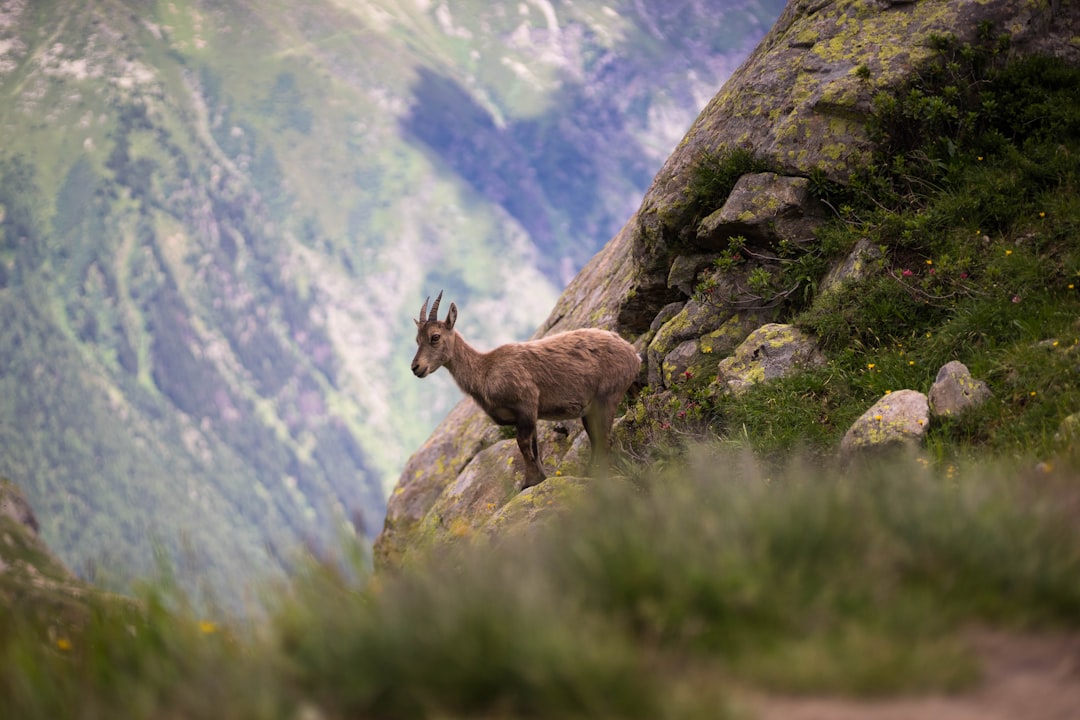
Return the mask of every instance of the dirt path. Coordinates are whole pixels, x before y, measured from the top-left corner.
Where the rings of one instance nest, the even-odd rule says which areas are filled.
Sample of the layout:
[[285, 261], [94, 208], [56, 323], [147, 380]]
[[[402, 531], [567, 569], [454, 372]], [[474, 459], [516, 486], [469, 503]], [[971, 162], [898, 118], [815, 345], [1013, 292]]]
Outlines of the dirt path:
[[1080, 637], [1029, 636], [1003, 633], [980, 632], [972, 637], [971, 643], [984, 662], [984, 678], [975, 689], [962, 694], [918, 697], [870, 701], [834, 698], [763, 698], [751, 702], [753, 715], [764, 720], [1080, 720]]

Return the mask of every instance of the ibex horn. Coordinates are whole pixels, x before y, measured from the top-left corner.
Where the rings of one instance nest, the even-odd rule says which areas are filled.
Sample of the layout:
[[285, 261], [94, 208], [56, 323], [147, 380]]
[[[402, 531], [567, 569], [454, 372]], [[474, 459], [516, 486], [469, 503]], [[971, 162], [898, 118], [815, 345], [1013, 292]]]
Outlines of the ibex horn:
[[424, 322], [424, 318], [427, 311], [428, 302], [431, 300], [429, 295], [425, 300], [422, 306], [419, 316], [419, 322]]
[[437, 314], [443, 291], [440, 291], [431, 309], [428, 321], [436, 321], [438, 318]]

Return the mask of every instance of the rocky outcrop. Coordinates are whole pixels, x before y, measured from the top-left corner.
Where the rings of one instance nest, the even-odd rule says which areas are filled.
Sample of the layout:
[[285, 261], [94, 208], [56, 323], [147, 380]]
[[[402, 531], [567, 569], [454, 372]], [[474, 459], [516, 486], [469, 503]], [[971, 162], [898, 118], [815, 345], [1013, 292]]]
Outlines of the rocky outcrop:
[[8, 609], [16, 608], [27, 617], [50, 627], [56, 628], [85, 617], [88, 612], [88, 600], [105, 595], [84, 584], [53, 553], [38, 535], [38, 522], [32, 509], [20, 488], [6, 479], [0, 478], [0, 605]]
[[[868, 157], [872, 147], [865, 123], [875, 94], [898, 87], [932, 54], [930, 36], [952, 34], [961, 42], [973, 41], [981, 23], [1012, 36], [1012, 50], [1061, 53], [1079, 61], [1080, 10], [1018, 0], [792, 0], [770, 33], [705, 108], [656, 177], [636, 214], [570, 283], [536, 336], [587, 326], [613, 329], [632, 341], [645, 356], [644, 379], [661, 399], [681, 382], [711, 378], [722, 362], [724, 382], [743, 387], [777, 372], [749, 362], [735, 350], [755, 328], [776, 318], [769, 296], [746, 293], [751, 270], [759, 269], [759, 279], [780, 263], [780, 249], [813, 245], [815, 230], [826, 213], [810, 196], [808, 178], [816, 173], [842, 184]], [[471, 400], [462, 402], [409, 462], [389, 502], [386, 526], [376, 545], [376, 562], [391, 565], [420, 531], [454, 532], [445, 515], [465, 506], [485, 517], [464, 518], [456, 527], [472, 531], [519, 499], [513, 493], [512, 468], [492, 469], [489, 477], [466, 469], [501, 438]], [[930, 417], [925, 394], [897, 390], [869, 410], [843, 439], [847, 452], [880, 441], [913, 441], [923, 436]], [[540, 438], [553, 472], [583, 447], [579, 422], [540, 428]], [[719, 193], [703, 192], [702, 172], [720, 156], [746, 150], [755, 161]], [[875, 259], [875, 247], [856, 247], [846, 263], [837, 266], [825, 286], [838, 287], [848, 278], [857, 278]], [[788, 344], [787, 368], [820, 362], [812, 349], [800, 343]], [[760, 355], [779, 357], [772, 340], [752, 343]], [[736, 236], [748, 252], [733, 257]]]

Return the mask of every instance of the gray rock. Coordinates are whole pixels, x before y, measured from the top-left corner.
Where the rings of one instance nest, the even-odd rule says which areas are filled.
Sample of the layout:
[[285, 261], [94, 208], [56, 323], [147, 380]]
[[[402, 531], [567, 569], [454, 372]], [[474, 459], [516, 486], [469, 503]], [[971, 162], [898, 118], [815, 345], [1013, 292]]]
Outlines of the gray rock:
[[714, 375], [718, 360], [710, 354], [702, 352], [700, 341], [695, 338], [682, 343], [664, 358], [662, 365], [663, 379], [665, 387], [672, 387], [679, 382], [706, 375]]
[[831, 269], [822, 283], [819, 290], [819, 296], [824, 296], [837, 291], [846, 283], [855, 282], [867, 276], [876, 263], [882, 258], [882, 251], [878, 246], [866, 239], [861, 239], [844, 261]]
[[768, 172], [744, 175], [738, 180], [723, 206], [700, 222], [697, 232], [700, 247], [722, 249], [730, 237], [743, 236], [753, 243], [773, 246], [782, 241], [801, 244], [813, 239], [815, 230], [824, 220], [824, 213], [808, 191], [809, 181], [803, 177], [787, 177]]
[[514, 497], [497, 511], [484, 525], [483, 529], [491, 543], [496, 545], [508, 537], [518, 537], [544, 524], [572, 505], [573, 501], [581, 497], [591, 480], [590, 478], [570, 476], [551, 477], [540, 484], [526, 489]]
[[907, 389], [886, 394], [861, 416], [848, 430], [841, 443], [840, 452], [842, 457], [850, 457], [857, 452], [899, 445], [914, 445], [920, 443], [929, 428], [929, 405], [927, 396], [919, 392]]
[[957, 415], [984, 402], [991, 396], [991, 391], [985, 382], [973, 378], [966, 366], [958, 361], [951, 361], [940, 369], [930, 390], [928, 398], [931, 413], [936, 417]]
[[658, 331], [669, 321], [681, 312], [685, 306], [685, 302], [675, 302], [667, 304], [659, 311], [650, 326], [650, 330], [654, 333]]
[[1070, 445], [1079, 440], [1080, 440], [1080, 411], [1069, 415], [1062, 420], [1055, 434], [1054, 438], [1057, 443], [1066, 445]]
[[713, 252], [707, 254], [679, 255], [674, 259], [668, 277], [668, 287], [677, 289], [688, 297], [693, 295], [701, 272], [710, 267], [719, 256]]
[[662, 326], [648, 346], [645, 359], [648, 370], [648, 384], [659, 388], [664, 382], [663, 360], [680, 344], [717, 330], [725, 325], [734, 315], [734, 311], [721, 305], [691, 299], [681, 311]]
[[756, 383], [783, 377], [797, 370], [824, 365], [826, 361], [818, 348], [816, 338], [791, 325], [771, 323], [762, 326], [751, 333], [736, 349], [733, 355], [720, 361], [718, 368], [718, 382], [724, 389], [739, 393]]
[[412, 531], [413, 540], [403, 553], [406, 558], [410, 552], [423, 551], [442, 545], [447, 542], [470, 537], [499, 509], [520, 492], [524, 481], [520, 457], [515, 440], [505, 439], [480, 451], [440, 494], [421, 522]]
[[398, 564], [407, 549], [407, 539], [420, 524], [445, 489], [452, 483], [478, 452], [497, 441], [500, 437], [499, 430], [471, 399], [465, 398], [453, 409], [424, 444], [408, 461], [389, 499], [383, 530], [373, 547], [376, 564], [390, 566]]

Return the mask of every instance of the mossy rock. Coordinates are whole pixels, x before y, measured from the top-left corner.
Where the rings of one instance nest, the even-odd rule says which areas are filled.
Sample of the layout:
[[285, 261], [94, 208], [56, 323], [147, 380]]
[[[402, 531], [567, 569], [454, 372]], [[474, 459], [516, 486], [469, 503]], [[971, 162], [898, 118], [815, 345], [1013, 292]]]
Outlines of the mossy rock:
[[488, 519], [482, 529], [493, 543], [506, 538], [515, 538], [532, 527], [553, 517], [561, 509], [565, 510], [587, 490], [588, 484], [597, 481], [591, 478], [580, 476], [565, 476], [557, 475], [519, 493]]
[[698, 281], [703, 271], [711, 267], [720, 256], [716, 253], [698, 253], [700, 254], [680, 255], [675, 257], [671, 265], [668, 276], [668, 286], [678, 290], [688, 297], [693, 295]]
[[941, 368], [928, 394], [930, 411], [935, 417], [957, 415], [980, 405], [991, 397], [991, 391], [984, 381], [973, 378], [967, 367], [958, 361], [951, 361]]
[[[409, 562], [410, 556], [422, 555], [459, 542], [472, 540], [481, 527], [521, 492], [525, 481], [522, 466], [523, 462], [513, 430], [492, 425], [485, 437], [496, 435], [502, 438], [483, 448], [441, 489], [422, 520], [396, 532], [396, 539], [403, 548], [401, 555], [387, 559], [385, 567]], [[557, 477], [561, 474], [582, 473], [586, 468], [590, 450], [589, 441], [579, 421], [555, 422], [540, 421], [536, 434], [546, 478]]]
[[443, 491], [420, 523], [409, 535], [408, 552], [424, 553], [449, 543], [469, 539], [491, 516], [519, 493], [524, 483], [524, 475], [521, 469], [522, 460], [514, 439], [500, 441], [476, 454], [468, 464]]
[[808, 178], [783, 176], [768, 172], [743, 175], [738, 181], [722, 207], [702, 220], [697, 229], [698, 244], [704, 249], [723, 249], [731, 237], [742, 236], [752, 243], [771, 247], [783, 242], [802, 244], [813, 240], [815, 230], [823, 223], [825, 216], [823, 208], [810, 196]]
[[388, 501], [384, 527], [374, 546], [374, 556], [377, 567], [394, 566], [401, 560], [413, 539], [413, 535], [446, 488], [455, 482], [459, 474], [473, 459], [480, 450], [500, 440], [500, 431], [473, 401], [465, 399], [456, 406], [437, 428], [421, 448], [410, 457], [395, 488]]
[[858, 453], [877, 451], [898, 447], [910, 447], [919, 445], [929, 428], [929, 403], [925, 394], [907, 389], [886, 394], [872, 406], [849, 428], [842, 441], [840, 449], [841, 456], [850, 459]]
[[837, 292], [847, 284], [854, 283], [867, 277], [882, 264], [883, 252], [878, 246], [866, 239], [859, 240], [853, 249], [843, 261], [830, 269], [819, 289], [818, 296], [823, 297]]
[[691, 299], [681, 311], [662, 326], [649, 345], [646, 354], [646, 364], [648, 368], [648, 385], [655, 387], [666, 386], [664, 362], [669, 353], [686, 341], [695, 339], [718, 330], [724, 326], [736, 314], [733, 310], [718, 304]]
[[826, 362], [818, 347], [816, 338], [791, 325], [771, 323], [762, 326], [750, 334], [730, 357], [723, 359], [718, 366], [718, 391], [743, 392], [753, 384], [782, 377], [799, 370], [819, 366]]

